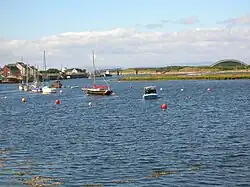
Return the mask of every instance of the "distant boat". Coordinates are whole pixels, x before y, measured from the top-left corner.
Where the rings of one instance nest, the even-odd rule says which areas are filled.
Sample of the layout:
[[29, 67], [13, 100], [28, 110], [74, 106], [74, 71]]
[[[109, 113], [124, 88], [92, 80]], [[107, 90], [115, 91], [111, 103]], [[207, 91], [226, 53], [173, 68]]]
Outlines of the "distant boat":
[[104, 75], [105, 77], [109, 77], [113, 75], [111, 74], [110, 74], [109, 70], [106, 70], [105, 74]]
[[143, 88], [145, 89], [144, 90], [143, 99], [147, 100], [152, 99], [157, 99], [158, 97], [157, 91], [156, 90], [156, 86], [147, 86]]
[[61, 84], [60, 80], [58, 80], [54, 81], [51, 85], [51, 87], [56, 88], [62, 88], [62, 82]]
[[105, 80], [106, 85], [96, 85], [96, 71], [95, 62], [94, 51], [92, 51], [93, 59], [93, 66], [94, 70], [93, 75], [93, 86], [91, 87], [86, 87], [81, 89], [87, 94], [90, 95], [111, 95], [113, 92], [104, 77], [103, 78], [104, 82]]
[[79, 88], [79, 86], [71, 86], [70, 88], [72, 89], [77, 88]]
[[19, 84], [19, 89], [20, 91], [24, 91], [24, 83], [23, 80], [21, 84]]
[[26, 79], [26, 84], [24, 84], [24, 91], [28, 92], [31, 91], [31, 87], [29, 83], [29, 67], [27, 64], [27, 68]]
[[[56, 92], [56, 88], [49, 86], [48, 81], [46, 84], [43, 80], [44, 84], [44, 87], [43, 85], [42, 90], [43, 94], [57, 93]], [[46, 54], [45, 56], [46, 52], [44, 50], [44, 61], [45, 73], [46, 71]]]
[[42, 92], [43, 84], [44, 83], [36, 81], [34, 82], [30, 85], [32, 93], [33, 92]]
[[42, 92], [43, 82], [39, 81], [39, 78], [38, 69], [37, 67], [37, 71], [38, 72], [34, 73], [34, 81], [30, 84], [31, 90], [31, 92], [39, 93]]
[[48, 86], [43, 86], [42, 89], [42, 93], [45, 94], [56, 93], [56, 88], [52, 88]]

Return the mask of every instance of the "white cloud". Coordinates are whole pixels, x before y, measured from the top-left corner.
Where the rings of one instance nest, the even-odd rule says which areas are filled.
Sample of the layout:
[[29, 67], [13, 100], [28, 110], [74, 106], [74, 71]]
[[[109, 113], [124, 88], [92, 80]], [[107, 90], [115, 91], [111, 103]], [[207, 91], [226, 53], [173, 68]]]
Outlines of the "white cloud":
[[204, 62], [214, 62], [218, 60], [230, 58], [237, 59], [249, 63], [250, 57], [250, 28], [235, 28], [231, 29], [227, 28], [222, 29], [216, 28], [207, 29], [201, 28], [177, 32], [140, 32], [135, 29], [125, 29], [120, 28], [106, 31], [81, 32], [79, 33], [72, 32], [43, 37], [37, 40], [0, 40], [0, 49], [1, 65], [17, 61], [23, 56], [24, 60], [33, 65], [37, 64], [41, 67], [43, 60], [43, 51], [47, 50], [47, 66], [59, 68], [61, 65], [71, 67], [78, 67], [82, 68], [91, 66], [90, 56], [93, 48], [96, 53], [96, 64], [99, 68], [106, 67], [130, 67], [180, 65], [204, 64]]

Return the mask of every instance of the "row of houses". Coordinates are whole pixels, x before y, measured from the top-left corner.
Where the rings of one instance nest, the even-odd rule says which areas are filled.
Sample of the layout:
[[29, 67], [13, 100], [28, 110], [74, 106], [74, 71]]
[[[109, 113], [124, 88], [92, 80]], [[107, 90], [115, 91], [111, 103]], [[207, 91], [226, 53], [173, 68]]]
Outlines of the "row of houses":
[[9, 64], [5, 65], [2, 69], [2, 75], [5, 77], [14, 77], [18, 79], [23, 79], [21, 78], [27, 75], [32, 76], [37, 75], [38, 71], [38, 69], [33, 66], [28, 65], [22, 62], [15, 62], [17, 63]]

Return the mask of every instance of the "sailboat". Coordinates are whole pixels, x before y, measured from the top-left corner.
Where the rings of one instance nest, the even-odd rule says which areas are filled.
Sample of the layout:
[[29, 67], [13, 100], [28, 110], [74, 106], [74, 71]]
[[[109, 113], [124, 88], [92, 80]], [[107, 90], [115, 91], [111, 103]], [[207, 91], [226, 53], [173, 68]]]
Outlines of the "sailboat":
[[[48, 84], [48, 83], [42, 87], [42, 91], [44, 95], [45, 94], [56, 93], [56, 88], [50, 87]], [[44, 61], [45, 73], [46, 71], [46, 60], [45, 56], [46, 52], [44, 50]]]
[[39, 79], [38, 66], [37, 69], [36, 73], [34, 73], [34, 81], [31, 85], [31, 91], [34, 92], [42, 92], [43, 83], [39, 81]]
[[24, 88], [23, 86], [24, 91], [31, 91], [31, 89], [29, 83], [29, 66], [27, 63], [27, 65], [26, 72], [27, 70], [26, 75], [26, 84], [24, 84]]
[[106, 85], [97, 85], [96, 82], [96, 75], [95, 58], [94, 51], [92, 51], [92, 57], [93, 55], [92, 59], [94, 71], [93, 74], [93, 83], [92, 87], [86, 87], [81, 89], [87, 94], [90, 95], [111, 95], [113, 92], [110, 87], [109, 85], [104, 78], [103, 76], [103, 80], [105, 81]]
[[19, 89], [20, 91], [24, 91], [24, 81], [22, 79], [22, 81], [19, 85]]

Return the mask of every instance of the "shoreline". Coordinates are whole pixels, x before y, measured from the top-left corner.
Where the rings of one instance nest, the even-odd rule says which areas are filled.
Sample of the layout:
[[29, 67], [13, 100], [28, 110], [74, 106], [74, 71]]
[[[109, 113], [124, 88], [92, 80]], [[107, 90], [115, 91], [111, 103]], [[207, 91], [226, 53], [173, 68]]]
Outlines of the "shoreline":
[[240, 72], [236, 73], [232, 73], [214, 74], [210, 74], [192, 75], [187, 75], [189, 74], [183, 75], [166, 75], [168, 74], [154, 75], [155, 74], [148, 75], [142, 76], [144, 75], [125, 76], [122, 77], [117, 80], [120, 81], [151, 81], [170, 80], [227, 80], [246, 79], [250, 79], [250, 73], [243, 73]]

